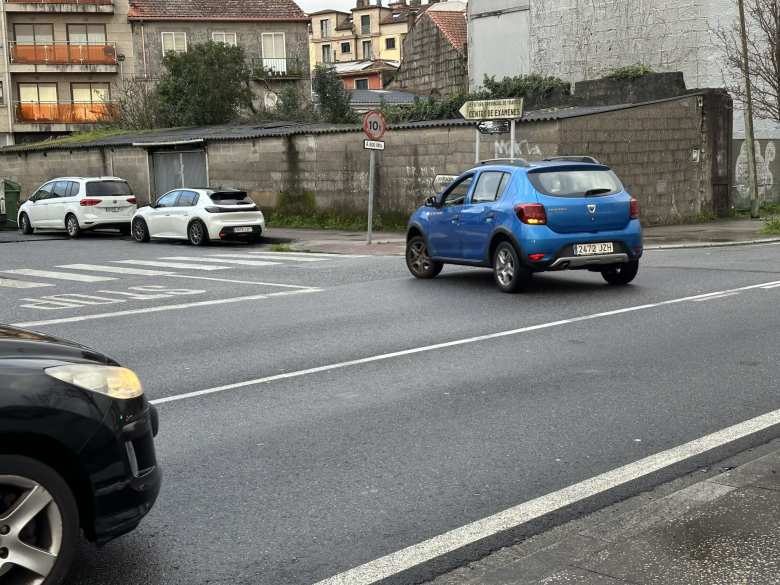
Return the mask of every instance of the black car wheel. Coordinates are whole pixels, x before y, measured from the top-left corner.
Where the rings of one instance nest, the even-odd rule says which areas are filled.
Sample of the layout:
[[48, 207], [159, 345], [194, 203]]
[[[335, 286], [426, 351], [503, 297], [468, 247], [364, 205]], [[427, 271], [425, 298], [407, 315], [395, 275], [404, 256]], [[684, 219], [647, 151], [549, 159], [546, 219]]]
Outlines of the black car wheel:
[[504, 241], [499, 244], [495, 251], [493, 261], [495, 283], [502, 292], [511, 293], [518, 292], [529, 284], [532, 276], [532, 272], [520, 262], [519, 256], [515, 248], [510, 242]]
[[639, 261], [635, 260], [624, 264], [614, 265], [602, 270], [602, 275], [606, 282], [612, 285], [621, 286], [626, 285], [633, 281], [638, 274], [639, 266]]
[[79, 540], [79, 514], [74, 494], [61, 476], [49, 466], [31, 458], [13, 455], [0, 455], [0, 582], [21, 585], [58, 585], [63, 582], [73, 561]]
[[142, 219], [138, 218], [133, 221], [132, 228], [132, 236], [135, 241], [141, 243], [150, 241], [150, 236], [146, 222]]
[[414, 236], [407, 242], [406, 257], [407, 266], [412, 275], [420, 279], [430, 279], [436, 277], [441, 271], [443, 267], [443, 263], [432, 260], [428, 253], [426, 241], [422, 236]]
[[20, 216], [19, 225], [19, 231], [25, 235], [29, 235], [33, 234], [33, 229], [28, 216], [25, 212]]
[[75, 215], [69, 214], [65, 219], [65, 225], [67, 233], [70, 238], [78, 238], [81, 232], [81, 229], [78, 220]]
[[191, 244], [195, 246], [202, 246], [208, 243], [208, 233], [205, 225], [201, 221], [197, 220], [191, 223], [188, 229], [188, 238]]

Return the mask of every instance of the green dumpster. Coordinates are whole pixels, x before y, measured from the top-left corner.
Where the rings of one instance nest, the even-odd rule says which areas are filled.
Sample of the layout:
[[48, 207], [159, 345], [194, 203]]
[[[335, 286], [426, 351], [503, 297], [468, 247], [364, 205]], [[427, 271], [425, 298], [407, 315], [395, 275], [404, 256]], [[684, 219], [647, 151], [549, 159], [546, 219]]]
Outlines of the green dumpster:
[[17, 229], [17, 221], [18, 211], [20, 204], [21, 190], [20, 185], [8, 179], [0, 179], [0, 229]]

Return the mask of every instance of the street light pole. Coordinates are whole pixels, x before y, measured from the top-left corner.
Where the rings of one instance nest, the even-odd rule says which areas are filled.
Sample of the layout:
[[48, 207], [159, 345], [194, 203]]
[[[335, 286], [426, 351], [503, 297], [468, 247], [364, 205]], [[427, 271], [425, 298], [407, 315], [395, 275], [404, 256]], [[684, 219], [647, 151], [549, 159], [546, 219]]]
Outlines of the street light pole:
[[745, 13], [744, 6], [744, 0], [738, 0], [742, 52], [741, 61], [742, 72], [745, 80], [745, 138], [748, 163], [749, 187], [751, 207], [750, 212], [751, 218], [756, 219], [760, 216], [758, 192], [757, 187], [757, 172], [755, 152], [755, 143], [753, 123], [752, 86], [750, 77]]

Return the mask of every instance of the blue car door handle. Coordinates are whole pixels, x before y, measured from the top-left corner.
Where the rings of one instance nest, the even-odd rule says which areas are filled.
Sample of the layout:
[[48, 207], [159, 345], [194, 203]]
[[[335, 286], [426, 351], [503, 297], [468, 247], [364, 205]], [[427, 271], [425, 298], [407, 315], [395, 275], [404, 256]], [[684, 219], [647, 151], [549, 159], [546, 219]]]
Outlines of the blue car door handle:
[[485, 216], [486, 223], [492, 223], [495, 219], [496, 218], [496, 214], [494, 213], [490, 213]]

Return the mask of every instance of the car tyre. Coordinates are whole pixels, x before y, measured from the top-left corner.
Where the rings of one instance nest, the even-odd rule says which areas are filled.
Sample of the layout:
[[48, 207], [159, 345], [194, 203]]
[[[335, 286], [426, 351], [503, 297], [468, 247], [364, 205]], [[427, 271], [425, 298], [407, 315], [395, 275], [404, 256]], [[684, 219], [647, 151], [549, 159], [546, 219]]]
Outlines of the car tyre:
[[199, 220], [195, 220], [188, 226], [188, 238], [190, 243], [194, 246], [203, 246], [208, 244], [209, 240], [207, 228], [203, 222]]
[[[0, 581], [4, 582], [8, 579], [15, 583], [38, 583], [43, 576], [42, 585], [60, 585], [65, 579], [75, 557], [80, 537], [79, 511], [73, 491], [62, 477], [51, 467], [29, 457], [14, 455], [0, 455], [0, 533], [5, 533], [6, 537], [0, 536]], [[29, 545], [41, 552], [35, 556], [39, 563], [35, 572], [14, 562], [14, 547], [28, 549]], [[14, 511], [17, 504], [25, 499], [40, 510], [30, 519], [19, 520], [15, 525]]]
[[21, 234], [26, 235], [30, 235], [34, 233], [34, 230], [32, 226], [29, 218], [26, 213], [22, 213], [20, 217], [19, 224], [19, 230]]
[[518, 292], [524, 288], [530, 283], [532, 276], [532, 271], [521, 263], [520, 258], [514, 245], [507, 241], [503, 241], [497, 246], [493, 256], [494, 278], [499, 290], [506, 293], [513, 293]]
[[639, 266], [639, 260], [635, 260], [627, 263], [610, 266], [604, 269], [601, 273], [605, 281], [609, 284], [615, 286], [625, 286], [632, 282], [638, 274]]
[[145, 220], [138, 218], [133, 221], [132, 226], [132, 236], [135, 241], [140, 243], [149, 242], [150, 240], [150, 236], [147, 224], [146, 224]]
[[434, 278], [440, 273], [443, 268], [443, 263], [433, 260], [429, 255], [425, 239], [421, 236], [415, 236], [408, 240], [406, 250], [406, 261], [408, 269], [414, 277], [421, 279], [430, 279]]
[[68, 214], [65, 219], [65, 225], [67, 233], [70, 238], [75, 239], [79, 237], [81, 233], [81, 229], [78, 220], [74, 214]]

